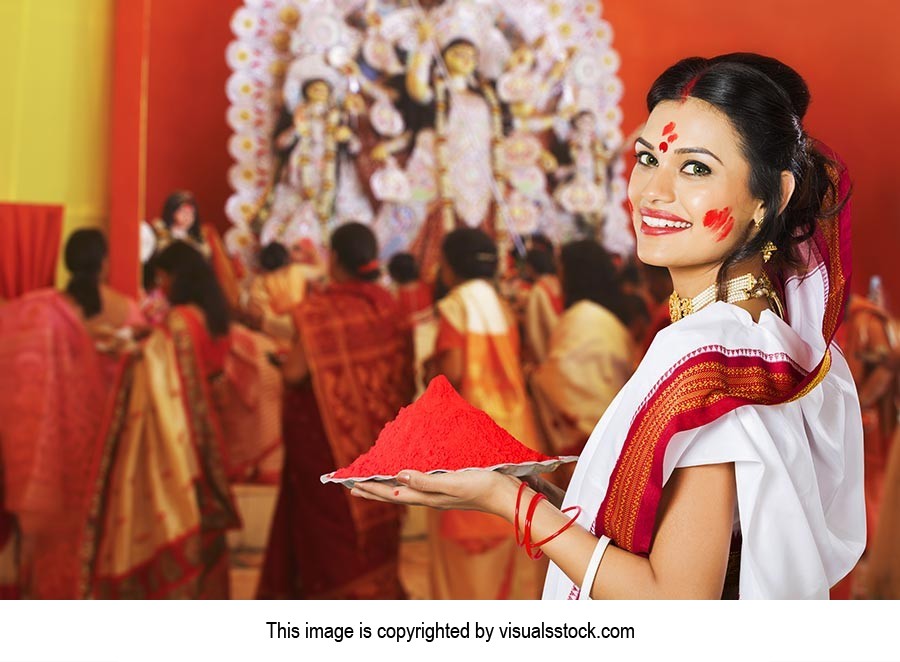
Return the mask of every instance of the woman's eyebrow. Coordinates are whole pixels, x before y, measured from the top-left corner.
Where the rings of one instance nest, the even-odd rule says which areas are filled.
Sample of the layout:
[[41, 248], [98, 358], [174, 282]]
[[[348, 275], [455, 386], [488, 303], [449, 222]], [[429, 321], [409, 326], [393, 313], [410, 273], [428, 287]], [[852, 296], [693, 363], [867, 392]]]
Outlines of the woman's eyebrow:
[[654, 150], [654, 147], [647, 141], [642, 138], [638, 138], [635, 142], [642, 145], [651, 150]]
[[708, 150], [704, 148], [696, 147], [687, 147], [674, 150], [674, 154], [685, 154], [696, 153], [708, 155], [714, 159], [722, 165], [725, 164], [715, 154]]

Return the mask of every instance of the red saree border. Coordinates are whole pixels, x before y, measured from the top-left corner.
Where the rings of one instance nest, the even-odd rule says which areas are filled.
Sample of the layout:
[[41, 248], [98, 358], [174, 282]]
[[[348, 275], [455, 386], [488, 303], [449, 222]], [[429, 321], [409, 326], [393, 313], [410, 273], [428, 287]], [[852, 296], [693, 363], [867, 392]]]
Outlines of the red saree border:
[[668, 443], [676, 433], [704, 425], [744, 404], [771, 404], [784, 399], [795, 390], [804, 376], [792, 361], [757, 355], [734, 355], [721, 348], [706, 348], [688, 357], [654, 389], [654, 396], [644, 403], [633, 420], [624, 446], [610, 480], [608, 490], [596, 520], [595, 529], [613, 539], [619, 547], [638, 554], [648, 554], [651, 545], [656, 516], [663, 485], [663, 461]]
[[126, 418], [133, 377], [134, 360], [129, 356], [119, 364], [110, 405], [104, 417], [99, 438], [101, 441], [96, 459], [95, 482], [94, 496], [91, 501], [83, 537], [80, 546], [82, 556], [79, 594], [81, 598], [91, 597], [93, 593], [96, 558], [103, 529], [102, 525], [105, 509], [111, 471], [118, 447], [118, 437]]
[[203, 530], [236, 528], [240, 526], [240, 519], [231, 495], [226, 468], [227, 464], [224, 437], [214, 410], [212, 394], [202, 367], [203, 363], [198, 346], [206, 334], [204, 320], [189, 306], [180, 306], [169, 313], [168, 328], [175, 346], [177, 370], [183, 386], [183, 400], [198, 462], [204, 471], [205, 480], [199, 481], [197, 488]]

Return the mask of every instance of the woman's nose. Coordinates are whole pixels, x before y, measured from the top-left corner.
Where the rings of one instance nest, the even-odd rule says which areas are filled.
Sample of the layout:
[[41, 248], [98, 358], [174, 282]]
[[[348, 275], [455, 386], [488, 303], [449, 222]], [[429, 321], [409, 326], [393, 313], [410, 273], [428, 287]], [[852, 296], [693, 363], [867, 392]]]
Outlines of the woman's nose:
[[643, 188], [640, 192], [642, 201], [649, 204], [660, 203], [672, 203], [675, 199], [675, 173], [671, 172], [666, 168], [659, 166], [652, 170]]

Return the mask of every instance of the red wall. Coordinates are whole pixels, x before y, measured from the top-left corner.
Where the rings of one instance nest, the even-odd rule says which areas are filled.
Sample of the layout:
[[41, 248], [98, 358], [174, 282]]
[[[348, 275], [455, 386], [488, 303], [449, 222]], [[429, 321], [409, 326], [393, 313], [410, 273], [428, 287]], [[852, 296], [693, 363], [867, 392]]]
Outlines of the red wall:
[[602, 11], [615, 30], [614, 44], [622, 57], [621, 75], [625, 86], [624, 110], [626, 135], [646, 117], [644, 95], [657, 75], [680, 58], [692, 55], [710, 56], [732, 51], [755, 51], [781, 59], [799, 71], [811, 88], [813, 99], [806, 121], [807, 131], [835, 149], [848, 164], [854, 183], [854, 290], [863, 291], [871, 274], [882, 274], [895, 313], [900, 311], [900, 144], [897, 123], [900, 116], [900, 43], [895, 30], [900, 20], [900, 3], [893, 0], [759, 0], [744, 3], [703, 0], [676, 3], [668, 0], [606, 0]]
[[226, 178], [230, 162], [226, 147], [230, 132], [226, 122], [227, 101], [224, 88], [229, 74], [224, 52], [232, 37], [229, 22], [236, 8], [243, 4], [240, 0], [153, 0], [150, 23], [146, 213], [148, 219], [159, 216], [166, 196], [175, 189], [187, 189], [195, 192], [203, 219], [222, 227], [227, 227], [224, 209], [230, 190]]

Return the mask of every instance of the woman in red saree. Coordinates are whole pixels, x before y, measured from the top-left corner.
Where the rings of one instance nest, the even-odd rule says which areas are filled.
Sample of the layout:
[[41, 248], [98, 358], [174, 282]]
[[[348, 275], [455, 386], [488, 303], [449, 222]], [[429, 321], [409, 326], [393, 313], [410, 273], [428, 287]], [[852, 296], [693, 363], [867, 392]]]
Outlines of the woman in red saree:
[[240, 524], [226, 477], [227, 463], [224, 436], [215, 409], [214, 393], [224, 378], [224, 361], [230, 344], [227, 306], [210, 267], [199, 253], [187, 245], [176, 241], [157, 257], [155, 264], [158, 283], [172, 306], [162, 327], [152, 332], [121, 383], [104, 436], [104, 491], [91, 515], [91, 596], [101, 598], [227, 598], [229, 593], [226, 530]]
[[100, 231], [89, 229], [75, 231], [66, 242], [65, 262], [71, 276], [65, 291], [39, 290], [0, 307], [0, 521], [0, 597], [64, 599], [83, 597], [88, 588], [83, 541], [91, 504], [99, 483], [103, 447], [99, 437], [103, 418], [120, 368], [120, 357], [111, 351], [126, 343], [143, 321], [133, 301], [104, 285], [108, 244]]
[[345, 490], [322, 485], [318, 477], [348, 464], [371, 447], [383, 425], [411, 400], [413, 389], [412, 341], [410, 331], [391, 294], [374, 282], [379, 276], [376, 238], [366, 226], [354, 222], [338, 228], [331, 237], [330, 284], [322, 291], [313, 291], [293, 313], [300, 340], [287, 358], [283, 371], [286, 383], [284, 407], [285, 468], [259, 591], [260, 598], [355, 599], [394, 599], [404, 597], [397, 573], [401, 513], [394, 507], [351, 499]]

